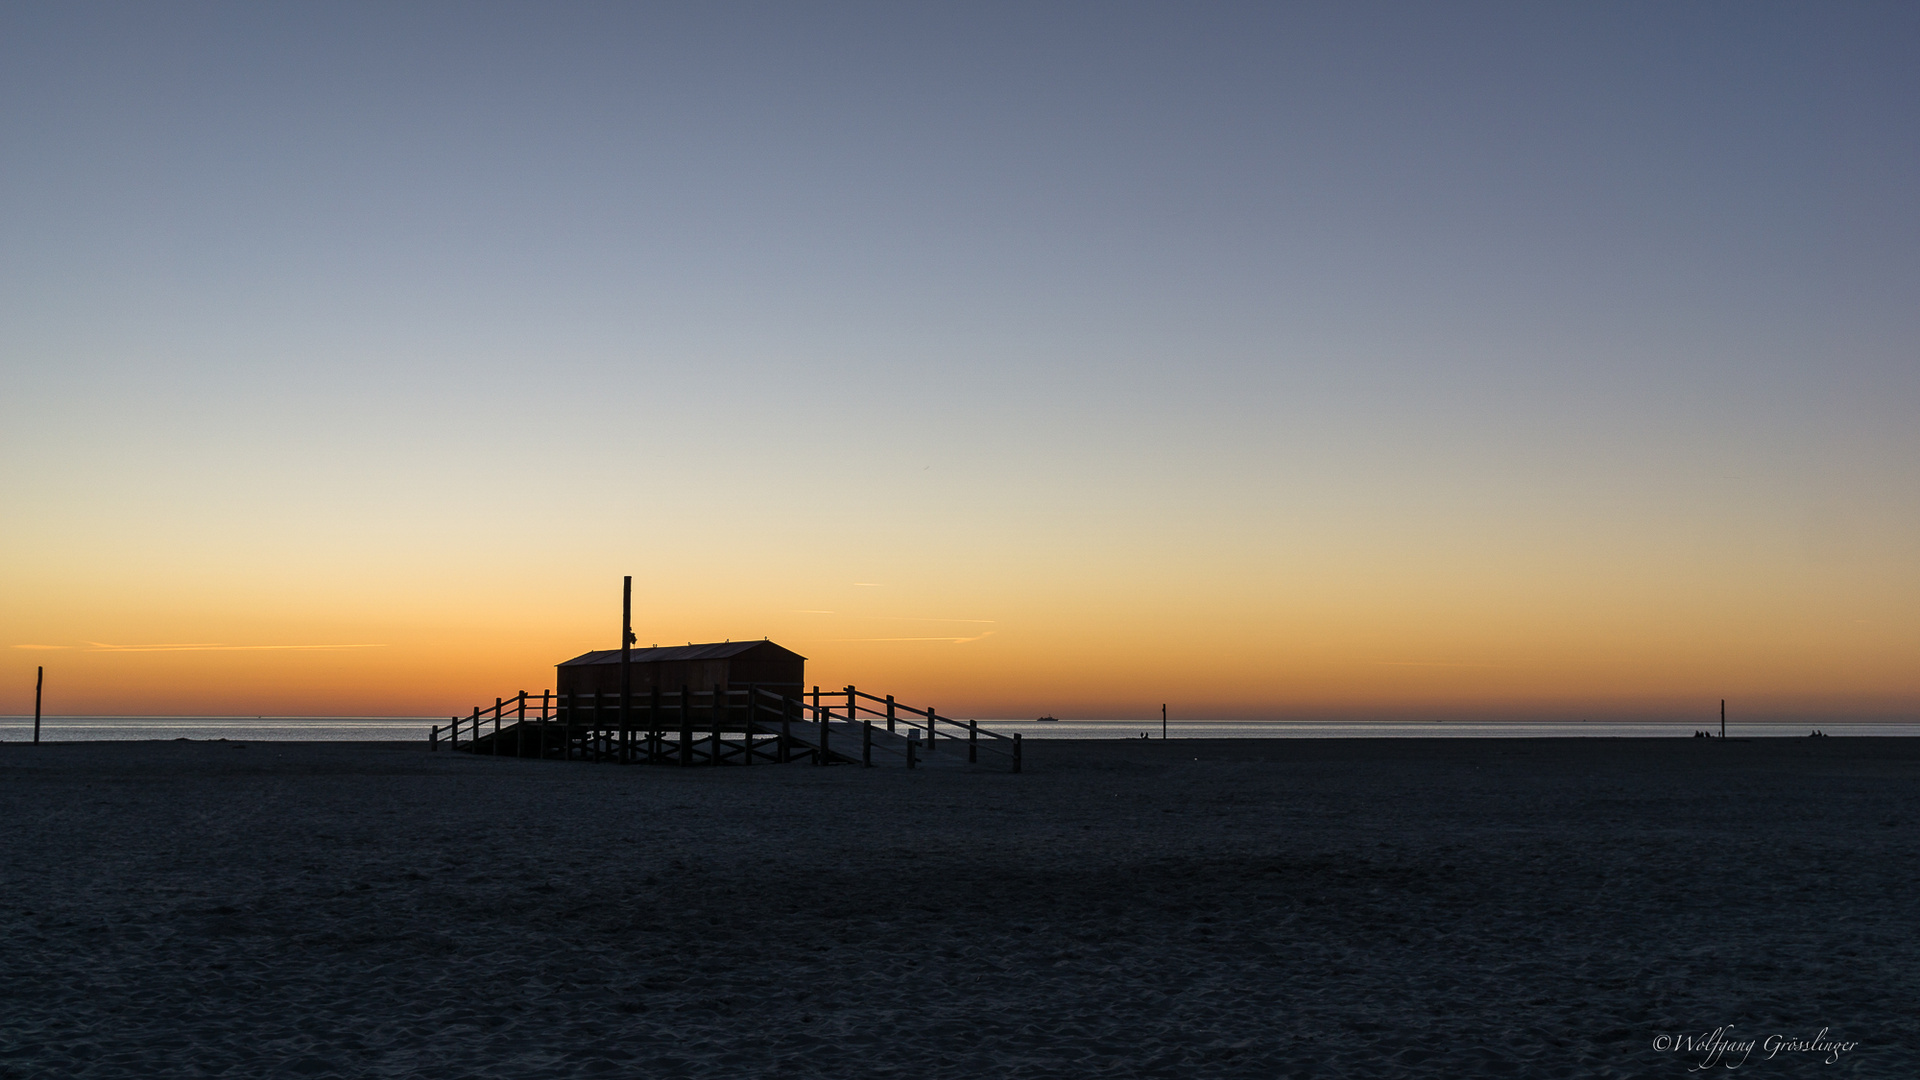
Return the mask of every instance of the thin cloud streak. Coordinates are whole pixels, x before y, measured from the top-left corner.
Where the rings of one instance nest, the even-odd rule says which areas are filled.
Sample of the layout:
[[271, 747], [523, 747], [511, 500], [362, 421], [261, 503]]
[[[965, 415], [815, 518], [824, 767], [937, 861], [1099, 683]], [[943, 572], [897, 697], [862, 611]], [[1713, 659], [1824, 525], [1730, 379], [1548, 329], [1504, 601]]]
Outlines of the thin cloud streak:
[[837, 639], [828, 639], [837, 642], [894, 642], [939, 641], [961, 644], [980, 640], [995, 633], [995, 631], [986, 631], [979, 635], [971, 637], [893, 637], [871, 638]]
[[189, 643], [122, 646], [88, 641], [88, 652], [235, 651], [314, 651], [381, 648], [386, 644], [304, 644], [282, 645], [230, 645], [219, 643]]

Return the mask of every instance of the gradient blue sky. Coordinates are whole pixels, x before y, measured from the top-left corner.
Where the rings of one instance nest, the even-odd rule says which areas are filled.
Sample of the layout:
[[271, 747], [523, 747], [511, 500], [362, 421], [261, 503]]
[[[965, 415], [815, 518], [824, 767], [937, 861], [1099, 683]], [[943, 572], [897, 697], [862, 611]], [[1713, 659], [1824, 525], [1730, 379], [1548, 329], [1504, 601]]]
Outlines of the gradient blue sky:
[[[1128, 716], [1173, 695], [1219, 715], [1621, 710], [1674, 714], [1741, 693], [1783, 716], [1920, 712], [1920, 128], [1920, 7], [1888, 4], [1102, 5], [10, 5], [0, 10], [0, 478], [5, 710], [52, 646], [101, 710], [446, 711], [438, 700], [537, 685], [555, 659], [612, 640], [606, 606], [623, 572], [639, 577], [643, 641], [771, 635], [811, 656], [824, 681], [888, 682], [961, 706]], [[85, 643], [379, 644], [340, 656], [262, 650], [247, 669], [120, 667]], [[212, 679], [255, 688], [239, 698], [192, 690]]]

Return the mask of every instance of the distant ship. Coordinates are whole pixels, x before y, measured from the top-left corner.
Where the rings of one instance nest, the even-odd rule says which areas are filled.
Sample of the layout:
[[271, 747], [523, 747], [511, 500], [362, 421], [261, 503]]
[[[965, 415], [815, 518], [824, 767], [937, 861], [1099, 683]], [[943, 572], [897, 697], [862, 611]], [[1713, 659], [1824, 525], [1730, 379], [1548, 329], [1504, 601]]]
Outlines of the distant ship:
[[1038, 717], [1036, 722], [1058, 722], [1057, 718], [1050, 715]]

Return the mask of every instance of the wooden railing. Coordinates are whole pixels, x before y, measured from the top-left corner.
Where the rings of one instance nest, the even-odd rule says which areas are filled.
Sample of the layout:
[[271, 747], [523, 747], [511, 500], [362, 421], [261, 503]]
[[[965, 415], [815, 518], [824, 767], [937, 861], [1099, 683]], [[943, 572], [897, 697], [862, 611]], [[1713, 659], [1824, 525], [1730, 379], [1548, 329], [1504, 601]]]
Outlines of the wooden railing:
[[876, 758], [898, 760], [910, 768], [964, 752], [968, 763], [997, 762], [1021, 771], [1021, 739], [980, 728], [977, 721], [940, 716], [933, 707], [920, 709], [856, 690], [855, 686], [823, 693], [817, 685], [807, 697], [753, 685], [700, 691], [652, 689], [641, 694], [521, 692], [431, 729], [430, 748], [438, 750], [443, 737], [453, 749], [487, 749], [500, 754], [504, 733], [513, 734], [514, 753], [524, 756], [578, 758], [599, 761], [693, 764], [696, 758], [715, 765], [730, 758], [750, 765], [755, 759], [788, 762], [797, 752], [823, 764], [838, 760], [873, 765]]

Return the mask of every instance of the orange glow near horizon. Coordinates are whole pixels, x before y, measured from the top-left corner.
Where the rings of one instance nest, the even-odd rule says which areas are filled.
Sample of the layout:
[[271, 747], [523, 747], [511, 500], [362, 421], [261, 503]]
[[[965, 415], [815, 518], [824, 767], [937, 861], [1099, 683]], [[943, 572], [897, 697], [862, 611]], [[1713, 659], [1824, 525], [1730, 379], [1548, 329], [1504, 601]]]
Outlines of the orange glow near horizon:
[[[1148, 720], [1165, 701], [1178, 718], [1682, 718], [1707, 715], [1727, 696], [1744, 718], [1912, 718], [1920, 701], [1909, 660], [1918, 645], [1891, 602], [1810, 579], [1794, 604], [1779, 582], [1762, 598], [1707, 581], [1681, 591], [1597, 579], [1517, 582], [1488, 564], [1461, 568], [1443, 584], [1360, 574], [1240, 579], [1238, 590], [1196, 575], [1131, 573], [1132, 591], [1106, 590], [1092, 573], [963, 590], [908, 573], [793, 584], [733, 580], [725, 591], [702, 596], [691, 573], [664, 587], [637, 582], [635, 626], [641, 645], [766, 636], [808, 657], [808, 680], [830, 689], [850, 684], [957, 715]], [[47, 665], [49, 715], [452, 715], [523, 690], [536, 694], [552, 685], [553, 664], [584, 651], [617, 645], [618, 577], [479, 592], [428, 579], [386, 589], [323, 580], [248, 611], [245, 581], [227, 595], [175, 578], [175, 588], [106, 587], [62, 605], [46, 594], [4, 650], [0, 712], [30, 712], [34, 665]]]

